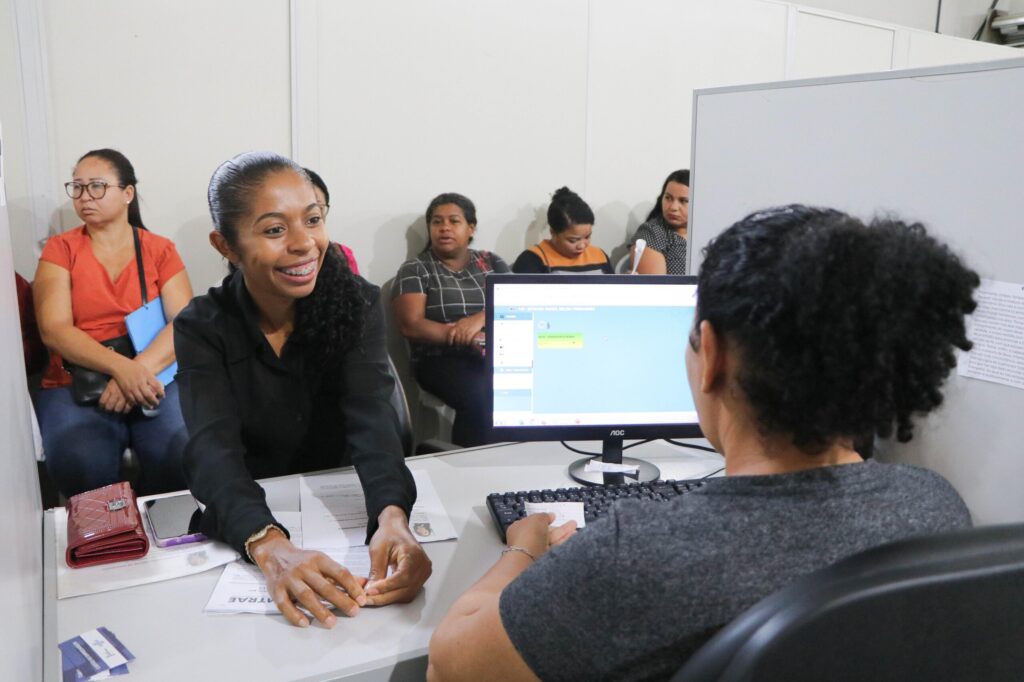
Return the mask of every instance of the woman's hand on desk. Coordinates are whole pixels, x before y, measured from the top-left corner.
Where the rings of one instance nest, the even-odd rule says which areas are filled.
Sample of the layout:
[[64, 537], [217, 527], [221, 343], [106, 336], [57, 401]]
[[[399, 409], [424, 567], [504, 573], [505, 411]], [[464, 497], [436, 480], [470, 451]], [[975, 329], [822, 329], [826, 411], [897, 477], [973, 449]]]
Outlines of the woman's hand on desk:
[[363, 590], [363, 579], [355, 577], [346, 569], [321, 552], [297, 548], [280, 531], [272, 530], [265, 537], [249, 544], [249, 554], [265, 576], [268, 590], [282, 614], [294, 625], [305, 627], [310, 623], [296, 606], [296, 601], [328, 628], [333, 627], [337, 619], [323, 604], [321, 598], [328, 601], [350, 617], [357, 614], [361, 605], [367, 603]]
[[[366, 584], [367, 605], [380, 606], [396, 602], [408, 602], [415, 598], [432, 571], [431, 561], [409, 529], [407, 516], [403, 510], [396, 506], [388, 506], [378, 516], [379, 525], [370, 542], [369, 549], [371, 564], [370, 580]], [[394, 569], [391, 576], [386, 576], [390, 566]]]

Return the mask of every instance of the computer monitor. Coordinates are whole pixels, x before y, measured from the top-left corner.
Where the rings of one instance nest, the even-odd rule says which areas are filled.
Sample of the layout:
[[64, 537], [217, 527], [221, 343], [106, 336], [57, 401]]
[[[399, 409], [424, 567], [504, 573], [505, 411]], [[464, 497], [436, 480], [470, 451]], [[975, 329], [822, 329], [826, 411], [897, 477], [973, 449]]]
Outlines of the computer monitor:
[[[702, 435], [687, 378], [684, 354], [696, 307], [696, 277], [563, 274], [530, 275], [491, 274], [486, 280], [486, 347], [492, 441], [602, 440], [602, 457], [580, 459], [568, 471], [574, 480], [588, 484], [658, 479], [659, 469], [645, 461], [621, 457], [624, 439], [698, 437]], [[602, 464], [617, 464], [636, 469], [605, 476]]]

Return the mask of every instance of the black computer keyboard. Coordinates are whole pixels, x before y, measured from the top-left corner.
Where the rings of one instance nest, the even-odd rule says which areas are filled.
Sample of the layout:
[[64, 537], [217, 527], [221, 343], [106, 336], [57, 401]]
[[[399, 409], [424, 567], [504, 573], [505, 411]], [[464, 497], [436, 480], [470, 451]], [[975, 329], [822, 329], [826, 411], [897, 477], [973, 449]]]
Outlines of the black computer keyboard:
[[645, 483], [635, 483], [499, 493], [493, 493], [487, 496], [487, 505], [504, 543], [508, 526], [527, 515], [525, 507], [525, 502], [584, 502], [585, 521], [589, 523], [604, 514], [616, 500], [627, 498], [655, 501], [665, 501], [703, 486], [707, 482], [702, 479], [689, 480], [661, 480]]

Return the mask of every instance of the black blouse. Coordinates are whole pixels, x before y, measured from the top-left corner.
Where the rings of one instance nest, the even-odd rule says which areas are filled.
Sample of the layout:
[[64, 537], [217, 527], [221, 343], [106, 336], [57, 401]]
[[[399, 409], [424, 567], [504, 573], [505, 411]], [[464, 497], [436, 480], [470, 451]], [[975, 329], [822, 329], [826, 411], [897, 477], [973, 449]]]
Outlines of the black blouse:
[[299, 343], [286, 342], [279, 358], [259, 328], [259, 313], [238, 271], [206, 295], [197, 297], [174, 319], [174, 342], [179, 367], [177, 377], [182, 411], [189, 434], [183, 462], [193, 496], [206, 505], [200, 528], [205, 535], [224, 541], [244, 555], [244, 542], [254, 533], [275, 521], [265, 501], [265, 493], [254, 479], [314, 471], [354, 464], [364, 491], [369, 519], [368, 539], [377, 528], [377, 516], [388, 505], [397, 505], [409, 513], [416, 497], [415, 483], [404, 461], [397, 416], [388, 399], [395, 386], [387, 365], [384, 318], [378, 288], [361, 279], [362, 290], [368, 304], [363, 340], [346, 354], [337, 380], [309, 379]]

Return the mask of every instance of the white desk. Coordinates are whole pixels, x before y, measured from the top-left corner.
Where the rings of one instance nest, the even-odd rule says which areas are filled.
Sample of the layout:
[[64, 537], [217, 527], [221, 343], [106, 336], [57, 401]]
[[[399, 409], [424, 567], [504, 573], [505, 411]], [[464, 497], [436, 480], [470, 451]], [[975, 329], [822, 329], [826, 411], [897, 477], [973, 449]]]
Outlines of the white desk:
[[[318, 626], [302, 629], [291, 626], [281, 616], [243, 615], [206, 615], [202, 611], [220, 574], [219, 568], [194, 576], [94, 595], [57, 600], [53, 513], [47, 512], [44, 525], [44, 679], [60, 680], [59, 642], [101, 625], [110, 628], [138, 658], [130, 664], [130, 680], [385, 680], [424, 679], [429, 637], [454, 600], [495, 562], [502, 546], [484, 502], [488, 493], [570, 486], [565, 466], [580, 456], [555, 443], [531, 443], [465, 450], [407, 460], [411, 469], [428, 471], [460, 539], [423, 545], [433, 564], [433, 573], [422, 592], [411, 604], [363, 609], [355, 619], [340, 618], [332, 631]], [[662, 466], [665, 478], [696, 477], [714, 472], [723, 465], [720, 456], [658, 442], [640, 446], [628, 452]], [[263, 481], [271, 509], [286, 511], [300, 509], [296, 476]], [[580, 449], [597, 450], [597, 443], [579, 443]]]

